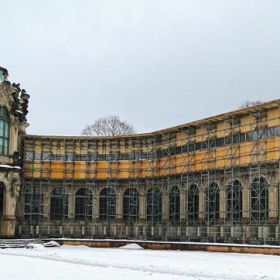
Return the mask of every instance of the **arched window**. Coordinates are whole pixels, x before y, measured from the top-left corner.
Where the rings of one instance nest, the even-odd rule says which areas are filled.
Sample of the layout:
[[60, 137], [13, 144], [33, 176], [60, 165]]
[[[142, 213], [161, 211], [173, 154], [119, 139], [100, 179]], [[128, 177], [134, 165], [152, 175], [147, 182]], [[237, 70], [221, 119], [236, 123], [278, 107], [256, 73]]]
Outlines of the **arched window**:
[[242, 188], [241, 184], [238, 180], [234, 180], [231, 184], [227, 186], [226, 191], [227, 191], [226, 195], [227, 209], [227, 216], [228, 220], [233, 221], [240, 221], [242, 218]]
[[212, 182], [208, 187], [205, 193], [206, 217], [206, 219], [208, 223], [212, 223], [217, 220], [219, 219], [219, 189], [218, 185], [214, 182]]
[[43, 193], [41, 188], [37, 186], [32, 187], [30, 186], [26, 186], [24, 190], [25, 196], [24, 194], [25, 200], [25, 212], [24, 214], [26, 218], [31, 219], [39, 219], [43, 217]]
[[265, 178], [261, 177], [259, 178], [255, 178], [252, 183], [251, 186], [251, 221], [257, 223], [259, 223], [267, 221], [268, 217], [269, 204], [268, 191], [268, 183]]
[[195, 184], [191, 185], [188, 191], [188, 220], [190, 223], [195, 222], [198, 220], [199, 208], [199, 193], [198, 188]]
[[50, 218], [53, 219], [60, 220], [64, 220], [68, 218], [68, 195], [63, 187], [57, 187], [52, 191], [50, 201]]
[[177, 186], [173, 186], [175, 187], [172, 187], [169, 193], [169, 220], [172, 224], [173, 223], [180, 221], [180, 191], [178, 187]]
[[75, 217], [76, 219], [85, 220], [90, 220], [92, 217], [92, 200], [93, 200], [91, 191], [89, 189], [85, 188], [81, 188], [76, 192], [75, 199]]
[[160, 190], [157, 188], [152, 188], [147, 191], [147, 220], [153, 222], [158, 222], [161, 220], [162, 214], [162, 196]]
[[125, 192], [123, 198], [123, 219], [126, 221], [134, 221], [138, 220], [139, 216], [139, 193], [136, 188], [128, 188]]
[[0, 217], [4, 216], [3, 215], [4, 209], [4, 185], [1, 181], [0, 184]]
[[106, 188], [105, 188], [100, 192], [99, 201], [99, 218], [102, 220], [111, 220], [115, 219], [116, 215], [116, 194], [114, 190], [110, 187]]
[[8, 111], [5, 107], [1, 106], [0, 107], [0, 154], [3, 155], [7, 155], [9, 152], [9, 143], [10, 125], [10, 120]]

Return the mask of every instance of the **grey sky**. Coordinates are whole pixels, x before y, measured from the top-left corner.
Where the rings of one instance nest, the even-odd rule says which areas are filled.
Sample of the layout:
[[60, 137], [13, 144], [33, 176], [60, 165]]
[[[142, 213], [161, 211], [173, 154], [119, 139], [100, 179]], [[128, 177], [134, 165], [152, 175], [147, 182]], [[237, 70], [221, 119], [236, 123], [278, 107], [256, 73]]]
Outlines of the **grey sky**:
[[116, 114], [133, 124], [138, 132], [146, 132], [180, 124], [235, 109], [245, 100], [261, 100], [266, 101], [279, 98], [280, 86], [280, 0], [226, 0], [125, 0], [21, 0], [0, 0], [1, 7], [0, 12], [0, 65], [9, 69], [11, 81], [20, 82], [31, 96], [28, 120], [31, 124], [27, 133], [38, 134], [79, 135], [83, 127], [95, 119], [110, 114]]

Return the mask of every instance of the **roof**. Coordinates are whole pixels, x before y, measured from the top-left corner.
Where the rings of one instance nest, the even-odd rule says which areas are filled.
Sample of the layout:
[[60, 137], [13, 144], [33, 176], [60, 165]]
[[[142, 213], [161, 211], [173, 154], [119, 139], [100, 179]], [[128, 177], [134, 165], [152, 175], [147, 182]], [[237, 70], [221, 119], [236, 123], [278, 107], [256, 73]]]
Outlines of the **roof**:
[[230, 118], [243, 116], [252, 113], [264, 110], [270, 109], [279, 108], [280, 104], [280, 99], [276, 99], [268, 102], [265, 102], [261, 104], [241, 109], [236, 110], [221, 114], [195, 121], [176, 126], [156, 131], [152, 132], [137, 134], [128, 135], [108, 136], [74, 136], [40, 135], [27, 135], [26, 137], [36, 138], [53, 139], [63, 139], [68, 140], [66, 139], [77, 140], [104, 140], [129, 138], [150, 137], [148, 136], [162, 135], [174, 131], [174, 132], [182, 129], [186, 129], [189, 127], [198, 127], [210, 123], [214, 123], [225, 120]]

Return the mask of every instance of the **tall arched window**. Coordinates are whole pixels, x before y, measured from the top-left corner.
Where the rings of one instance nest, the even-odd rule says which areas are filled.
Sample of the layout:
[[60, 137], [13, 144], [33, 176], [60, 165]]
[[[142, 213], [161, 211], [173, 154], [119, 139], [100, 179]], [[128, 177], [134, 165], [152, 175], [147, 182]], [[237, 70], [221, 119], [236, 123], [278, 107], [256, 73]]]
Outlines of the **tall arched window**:
[[180, 221], [180, 191], [178, 187], [177, 186], [173, 186], [175, 187], [172, 187], [169, 193], [169, 220], [172, 224], [173, 223]]
[[68, 195], [63, 187], [57, 187], [52, 191], [50, 201], [50, 218], [53, 219], [60, 220], [64, 220], [68, 218]]
[[199, 208], [199, 195], [198, 188], [195, 184], [191, 185], [188, 191], [188, 220], [190, 223], [195, 222], [198, 220]]
[[10, 120], [8, 111], [5, 107], [1, 106], [0, 107], [0, 154], [3, 155], [7, 155], [9, 152], [9, 138], [10, 124]]
[[76, 192], [75, 199], [75, 217], [76, 219], [85, 220], [90, 220], [92, 217], [92, 200], [93, 200], [91, 191], [89, 189], [85, 188], [81, 188]]
[[153, 222], [158, 222], [161, 220], [162, 214], [162, 196], [160, 190], [157, 188], [152, 188], [147, 191], [147, 220]]
[[205, 193], [206, 219], [208, 223], [212, 223], [217, 220], [219, 219], [219, 189], [218, 185], [214, 182], [212, 182], [208, 187]]
[[268, 189], [268, 183], [264, 177], [259, 177], [261, 178], [255, 178], [252, 183], [251, 186], [251, 221], [257, 223], [261, 223], [267, 221], [268, 217], [269, 204]]
[[242, 218], [242, 188], [241, 184], [238, 180], [234, 180], [231, 184], [227, 186], [226, 191], [227, 191], [226, 195], [227, 209], [227, 216], [228, 220], [233, 221], [240, 221]]
[[99, 218], [102, 220], [112, 220], [116, 218], [116, 194], [114, 190], [110, 187], [106, 188], [105, 188], [100, 192], [99, 199]]
[[42, 189], [38, 186], [26, 186], [24, 190], [25, 204], [25, 218], [32, 219], [39, 219], [43, 217], [43, 193]]
[[123, 198], [123, 219], [126, 221], [134, 221], [138, 220], [139, 216], [139, 193], [136, 188], [128, 188], [125, 192]]

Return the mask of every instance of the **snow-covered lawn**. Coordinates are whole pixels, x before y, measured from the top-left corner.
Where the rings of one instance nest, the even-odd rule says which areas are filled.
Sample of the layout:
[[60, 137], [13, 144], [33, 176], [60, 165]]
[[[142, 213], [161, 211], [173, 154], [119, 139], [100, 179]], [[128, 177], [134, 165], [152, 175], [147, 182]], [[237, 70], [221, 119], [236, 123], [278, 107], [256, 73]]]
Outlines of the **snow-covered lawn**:
[[273, 256], [242, 254], [233, 254], [179, 251], [164, 251], [129, 249], [106, 249], [90, 248], [82, 246], [63, 246], [59, 248], [12, 249], [6, 249], [0, 250], [1, 279], [16, 280], [14, 279], [29, 280], [63, 279], [72, 280], [85, 280], [89, 279], [116, 280], [155, 279], [159, 280], [164, 279], [198, 279], [202, 280], [207, 279], [236, 279], [240, 280], [261, 279], [280, 279], [280, 256]]

